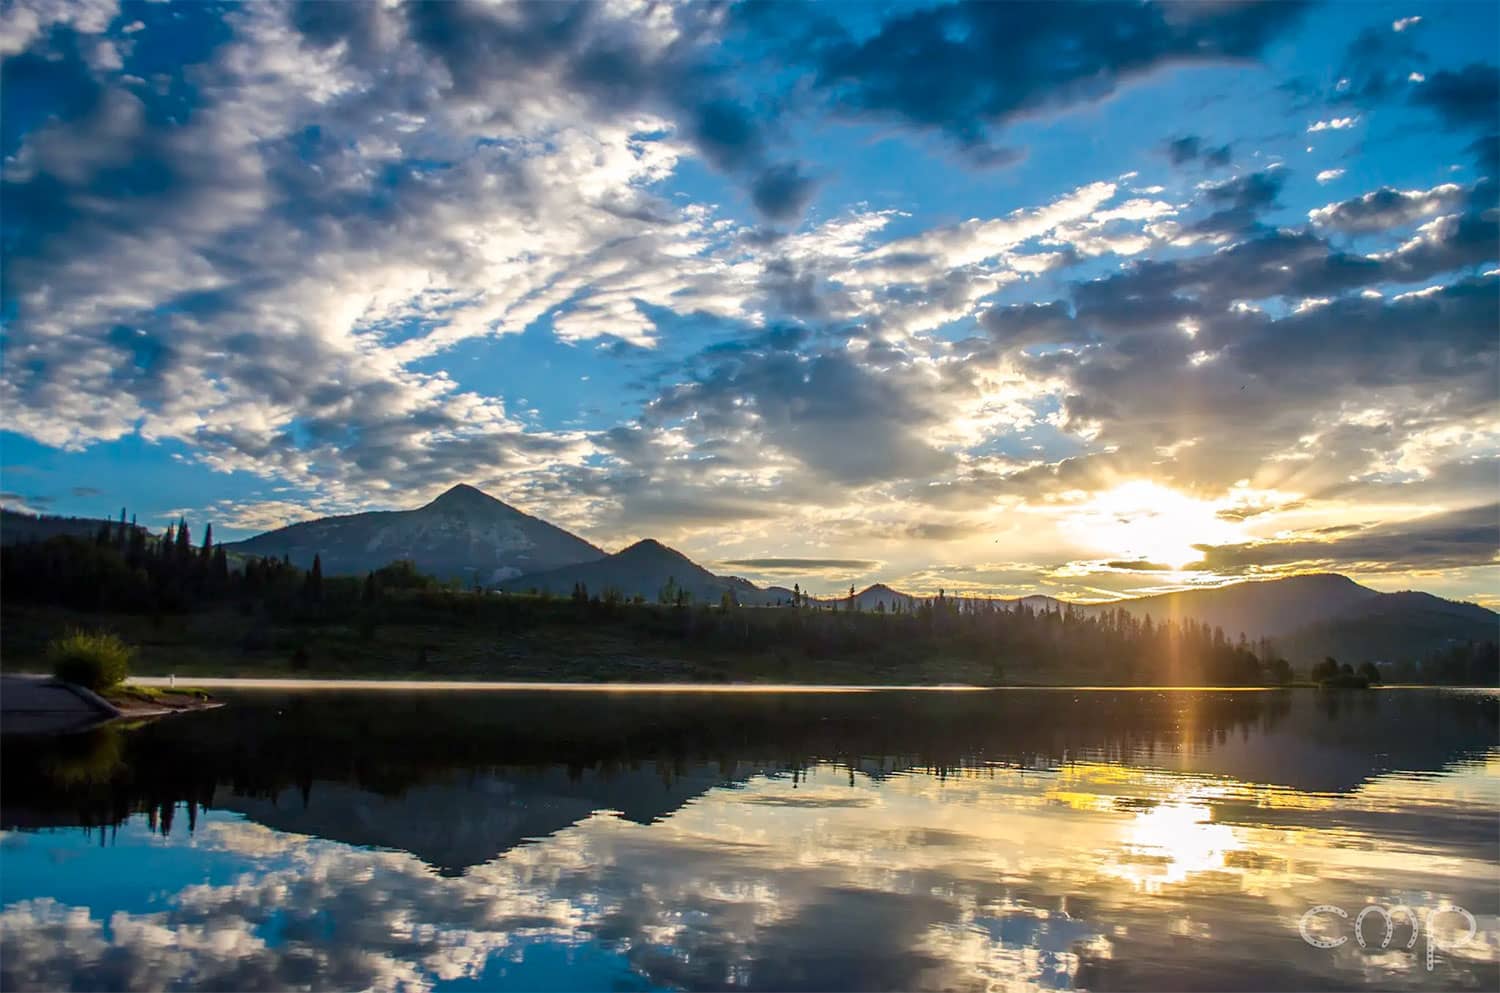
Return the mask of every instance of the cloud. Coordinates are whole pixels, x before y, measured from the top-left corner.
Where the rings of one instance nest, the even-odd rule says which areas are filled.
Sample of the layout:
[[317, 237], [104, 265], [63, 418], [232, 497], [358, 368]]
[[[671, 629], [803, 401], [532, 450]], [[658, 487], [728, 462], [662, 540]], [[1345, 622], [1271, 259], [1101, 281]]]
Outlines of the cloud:
[[1413, 90], [1411, 99], [1414, 104], [1434, 111], [1449, 129], [1480, 128], [1494, 130], [1500, 117], [1500, 68], [1490, 64], [1473, 63], [1456, 72], [1445, 70], [1431, 74]]
[[105, 31], [118, 12], [118, 3], [114, 0], [16, 0], [6, 5], [6, 17], [0, 25], [0, 58], [12, 56], [22, 52], [53, 28], [62, 26], [87, 35], [100, 35]]
[[1373, 572], [1448, 569], [1495, 564], [1500, 558], [1500, 504], [1489, 504], [1400, 522], [1375, 524], [1350, 532], [1341, 531], [1330, 537], [1297, 537], [1230, 545], [1200, 546], [1204, 558], [1188, 568], [1205, 569], [1221, 574], [1240, 574], [1316, 564], [1325, 567]]
[[1204, 200], [1216, 209], [1190, 227], [1193, 232], [1208, 235], [1233, 235], [1245, 233], [1257, 227], [1259, 215], [1274, 207], [1286, 177], [1282, 170], [1263, 170], [1238, 177], [1206, 188], [1204, 192]]
[[1314, 133], [1331, 130], [1343, 130], [1352, 128], [1360, 121], [1357, 116], [1315, 121], [1306, 128], [1307, 133]]
[[1316, 225], [1350, 233], [1381, 231], [1406, 225], [1455, 208], [1466, 199], [1467, 191], [1455, 184], [1446, 184], [1427, 190], [1403, 191], [1385, 187], [1350, 200], [1309, 211], [1309, 220]]
[[785, 222], [796, 219], [802, 215], [816, 190], [816, 181], [802, 174], [799, 166], [793, 162], [769, 167], [759, 174], [752, 185], [751, 194], [752, 200], [761, 213], [773, 220]]
[[[260, 5], [227, 14], [231, 38], [192, 69], [202, 98], [186, 121], [173, 118], [152, 91], [106, 82], [83, 112], [33, 129], [5, 168], [5, 200], [21, 206], [19, 239], [8, 243], [3, 287], [17, 314], [9, 325], [4, 395], [19, 430], [49, 444], [76, 447], [130, 433], [191, 441], [207, 464], [353, 492], [470, 476], [473, 466], [539, 470], [589, 454], [582, 436], [529, 430], [498, 401], [460, 389], [448, 375], [411, 366], [470, 337], [517, 332], [543, 319], [570, 341], [607, 335], [648, 345], [656, 328], [641, 303], [739, 316], [744, 302], [710, 252], [715, 234], [708, 214], [663, 202], [647, 188], [671, 170], [682, 147], [652, 135], [671, 126], [647, 115], [629, 81], [613, 75], [607, 54], [630, 49], [643, 65], [680, 67], [661, 26], [613, 23], [593, 4], [568, 12], [552, 5], [517, 8], [514, 22], [451, 4], [411, 11]], [[471, 141], [487, 128], [517, 136], [505, 141]], [[542, 85], [560, 76], [577, 85], [552, 92]]]
[[1167, 155], [1172, 164], [1179, 165], [1201, 161], [1205, 168], [1211, 169], [1228, 167], [1232, 160], [1231, 146], [1227, 144], [1216, 147], [1205, 147], [1202, 138], [1196, 135], [1187, 135], [1169, 141], [1166, 146]]
[[773, 572], [794, 573], [802, 571], [819, 571], [840, 570], [861, 573], [873, 571], [881, 566], [880, 561], [861, 559], [771, 558], [732, 559], [722, 562], [722, 566], [751, 569], [763, 572]]
[[[1287, 490], [1311, 516], [1377, 496], [1388, 507], [1444, 506], [1479, 485], [1464, 461], [1494, 443], [1494, 277], [1498, 228], [1494, 184], [1384, 188], [1320, 207], [1292, 167], [1231, 171], [1194, 186], [1166, 162], [1207, 170], [1268, 159], [1275, 146], [1237, 134], [1145, 134], [1140, 176], [1115, 168], [932, 207], [871, 186], [869, 203], [834, 203], [851, 177], [791, 140], [836, 116], [937, 135], [975, 163], [1013, 159], [1021, 122], [1090, 105], [1175, 65], [1252, 61], [1297, 20], [1289, 6], [1104, 4], [1088, 20], [1046, 5], [955, 4], [852, 18], [818, 6], [572, 4], [309, 5], [190, 8], [205, 26], [168, 72], [138, 72], [160, 26], [154, 7], [131, 34], [78, 8], [26, 3], [5, 89], [49, 94], [4, 164], [6, 359], [0, 397], [18, 433], [72, 449], [134, 435], [217, 471], [256, 473], [266, 487], [201, 509], [251, 528], [311, 512], [405, 505], [456, 480], [474, 481], [602, 539], [663, 533], [712, 560], [870, 556], [911, 571], [937, 542], [1006, 541], [1016, 560], [1134, 563], [1135, 549], [1053, 548], [1055, 533], [1005, 528], [1019, 510], [1145, 478], [1218, 499], [1246, 478], [1257, 491]], [[1394, 32], [1387, 17], [1349, 51], [1391, 78], [1386, 101], [1431, 108], [1490, 175], [1500, 146], [1483, 120], [1486, 66], [1440, 71], [1414, 44], [1436, 25]], [[523, 334], [573, 361], [610, 362], [628, 382], [581, 421], [501, 392], [486, 362], [511, 350], [482, 339]], [[1345, 95], [1297, 112], [1328, 127], [1374, 113], [1373, 76], [1349, 75]], [[99, 39], [114, 44], [120, 69], [95, 52]]]
[[1114, 560], [1104, 563], [1105, 567], [1109, 569], [1131, 571], [1173, 571], [1173, 567], [1167, 564], [1152, 562], [1144, 560]]
[[1404, 100], [1407, 96], [1407, 83], [1413, 67], [1425, 67], [1430, 58], [1418, 43], [1421, 32], [1393, 29], [1383, 23], [1363, 29], [1348, 46], [1335, 78], [1338, 82], [1327, 101], [1334, 106], [1351, 104], [1370, 108], [1394, 100]]
[[1110, 3], [1091, 8], [1089, 19], [1081, 19], [1065, 5], [962, 2], [893, 14], [867, 35], [825, 34], [817, 49], [815, 86], [829, 95], [837, 109], [851, 115], [887, 118], [944, 134], [978, 165], [1011, 162], [1015, 154], [995, 144], [998, 133], [1013, 121], [1104, 100], [1135, 79], [1175, 66], [1251, 59], [1298, 21], [1302, 8], [1296, 4], [1260, 4], [1206, 7]]

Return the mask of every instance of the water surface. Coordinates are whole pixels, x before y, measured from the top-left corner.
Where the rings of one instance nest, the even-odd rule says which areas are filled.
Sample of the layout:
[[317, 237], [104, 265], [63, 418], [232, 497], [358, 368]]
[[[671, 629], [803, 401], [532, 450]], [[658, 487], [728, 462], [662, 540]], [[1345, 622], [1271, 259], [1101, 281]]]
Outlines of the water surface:
[[[1500, 699], [1489, 693], [1413, 690], [1338, 693], [1045, 691], [800, 693], [358, 692], [235, 691], [225, 709], [124, 729], [41, 739], [6, 738], [0, 757], [0, 987], [7, 989], [1111, 989], [1493, 989], [1500, 985]], [[1323, 914], [1311, 933], [1345, 943], [1329, 950], [1306, 943], [1297, 922], [1313, 905], [1339, 905], [1352, 918], [1371, 902], [1439, 911], [1433, 967], [1403, 921], [1383, 950], [1381, 918], [1369, 916], [1361, 949], [1348, 922]], [[1476, 935], [1455, 949], [1465, 925], [1454, 905], [1473, 915]]]

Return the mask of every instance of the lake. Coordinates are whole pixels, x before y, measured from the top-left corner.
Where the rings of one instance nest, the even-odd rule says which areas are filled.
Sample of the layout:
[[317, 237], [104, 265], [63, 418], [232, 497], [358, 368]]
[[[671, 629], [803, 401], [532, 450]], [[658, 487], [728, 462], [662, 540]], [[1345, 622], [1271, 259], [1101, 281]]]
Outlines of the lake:
[[[1486, 692], [1395, 689], [1376, 691], [995, 690], [978, 692], [680, 693], [317, 691], [222, 692], [228, 707], [142, 726], [47, 738], [6, 737], [0, 756], [0, 988], [37, 989], [645, 990], [650, 989], [1500, 989], [1500, 697]], [[1356, 941], [1354, 919], [1371, 904], [1416, 910], [1417, 934], [1402, 916], [1367, 912]]]

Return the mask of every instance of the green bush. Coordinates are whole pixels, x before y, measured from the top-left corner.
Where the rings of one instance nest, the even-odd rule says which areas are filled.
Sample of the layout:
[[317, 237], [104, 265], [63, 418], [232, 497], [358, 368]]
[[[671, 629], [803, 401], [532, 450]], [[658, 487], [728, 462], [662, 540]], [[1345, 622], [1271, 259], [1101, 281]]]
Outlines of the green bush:
[[132, 651], [123, 641], [113, 634], [87, 632], [78, 630], [49, 642], [45, 655], [52, 665], [54, 675], [61, 680], [83, 686], [97, 692], [107, 690], [121, 683], [129, 674], [129, 665]]

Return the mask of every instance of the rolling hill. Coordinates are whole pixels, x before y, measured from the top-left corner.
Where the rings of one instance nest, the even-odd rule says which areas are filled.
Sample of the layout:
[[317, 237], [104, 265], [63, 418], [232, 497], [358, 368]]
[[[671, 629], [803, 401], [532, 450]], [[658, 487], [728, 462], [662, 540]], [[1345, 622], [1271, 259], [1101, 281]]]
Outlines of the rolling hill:
[[1310, 574], [1271, 580], [1242, 582], [1219, 587], [1181, 591], [1136, 598], [1099, 605], [1091, 609], [1124, 609], [1138, 616], [1150, 616], [1156, 621], [1185, 617], [1220, 628], [1233, 638], [1242, 632], [1251, 638], [1283, 636], [1304, 626], [1335, 616], [1382, 595], [1338, 574]]
[[731, 593], [738, 604], [768, 605], [791, 600], [791, 591], [776, 587], [763, 589], [739, 577], [720, 577], [699, 565], [680, 552], [652, 539], [644, 539], [620, 551], [597, 560], [522, 576], [500, 584], [501, 589], [511, 592], [537, 591], [560, 596], [570, 595], [576, 586], [582, 585], [590, 595], [614, 592], [626, 600], [638, 596], [655, 603], [669, 583], [691, 595], [693, 602], [718, 604], [725, 592]]
[[225, 546], [229, 551], [245, 555], [288, 557], [304, 569], [319, 554], [325, 575], [361, 574], [400, 559], [411, 559], [421, 571], [446, 579], [456, 578], [490, 584], [531, 572], [539, 572], [601, 559], [604, 551], [559, 527], [524, 513], [468, 485], [458, 484], [420, 509], [337, 516], [299, 523]]
[[1295, 663], [1313, 662], [1330, 655], [1347, 662], [1420, 660], [1453, 643], [1494, 641], [1500, 633], [1500, 615], [1474, 604], [1451, 601], [1421, 592], [1409, 591], [1371, 596], [1333, 616], [1313, 621], [1275, 639], [1278, 649]]
[[[120, 527], [120, 522], [96, 518], [67, 517], [48, 515], [36, 515], [0, 508], [0, 544], [12, 544], [28, 541], [42, 541], [62, 535], [88, 539], [94, 538], [105, 524], [114, 529]], [[147, 530], [137, 526], [138, 530]]]

